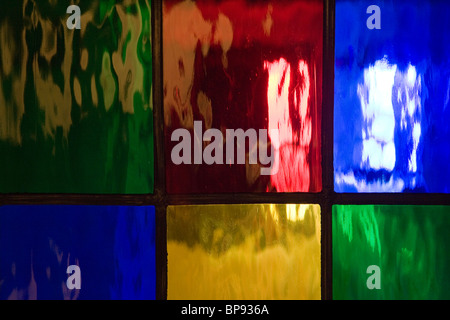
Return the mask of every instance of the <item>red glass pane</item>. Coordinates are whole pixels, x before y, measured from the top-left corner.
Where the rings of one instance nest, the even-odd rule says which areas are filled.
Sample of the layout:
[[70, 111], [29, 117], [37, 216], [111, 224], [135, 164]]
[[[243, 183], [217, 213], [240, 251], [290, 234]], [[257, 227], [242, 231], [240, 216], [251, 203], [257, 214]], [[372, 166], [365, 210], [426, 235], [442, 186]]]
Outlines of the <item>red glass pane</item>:
[[225, 1], [163, 1], [163, 55], [165, 148], [167, 188], [168, 193], [259, 192], [319, 192], [321, 188], [321, 115], [323, 16], [323, 1], [281, 1], [275, 2]]

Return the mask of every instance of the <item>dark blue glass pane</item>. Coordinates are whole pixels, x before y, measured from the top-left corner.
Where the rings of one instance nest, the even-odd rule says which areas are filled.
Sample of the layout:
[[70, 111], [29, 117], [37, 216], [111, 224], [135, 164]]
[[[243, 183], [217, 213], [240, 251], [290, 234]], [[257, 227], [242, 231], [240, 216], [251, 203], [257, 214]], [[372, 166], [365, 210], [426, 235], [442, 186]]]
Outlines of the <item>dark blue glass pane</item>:
[[155, 207], [95, 206], [2, 206], [0, 210], [0, 299], [150, 299], [155, 299]]

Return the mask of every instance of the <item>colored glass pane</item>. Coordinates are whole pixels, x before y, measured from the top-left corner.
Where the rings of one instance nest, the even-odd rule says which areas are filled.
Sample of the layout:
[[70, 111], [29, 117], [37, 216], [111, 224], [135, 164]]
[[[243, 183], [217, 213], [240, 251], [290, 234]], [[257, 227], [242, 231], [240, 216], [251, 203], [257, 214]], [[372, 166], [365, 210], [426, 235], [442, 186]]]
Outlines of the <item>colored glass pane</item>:
[[153, 192], [153, 142], [151, 16], [150, 1], [125, 2], [103, 1], [80, 1], [81, 29], [69, 29], [66, 23], [71, 14], [66, 13], [70, 1], [1, 1], [0, 9], [0, 193], [125, 193], [139, 194]]
[[[155, 269], [155, 209], [151, 206], [144, 207], [106, 206], [18, 206], [0, 206], [0, 299], [33, 299], [44, 300], [75, 299], [155, 299], [156, 274]], [[79, 267], [78, 271], [69, 268]]]
[[381, 299], [385, 300], [442, 299], [450, 299], [450, 279], [448, 272], [450, 265], [450, 257], [448, 249], [450, 245], [450, 236], [448, 229], [450, 222], [450, 207], [436, 206], [381, 206], [377, 205], [345, 206], [333, 206], [332, 238], [333, 262], [333, 299]]
[[321, 123], [323, 16], [323, 1], [250, 2], [246, 1], [175, 1], [165, 0], [163, 4], [163, 71], [166, 173], [168, 193], [259, 192], [321, 192]]
[[450, 168], [447, 164], [450, 159], [450, 128], [447, 123], [450, 116], [449, 100], [450, 84], [450, 58], [446, 53], [450, 48], [450, 3], [446, 1], [376, 1], [379, 10], [368, 9], [374, 1], [337, 1], [336, 7], [334, 145], [334, 169], [335, 191], [340, 192], [424, 192], [449, 193]]
[[249, 205], [169, 206], [167, 211], [168, 291], [168, 300], [186, 299], [190, 300], [203, 299], [209, 300], [220, 299], [263, 299], [321, 299], [321, 290], [320, 207], [317, 205], [273, 204]]

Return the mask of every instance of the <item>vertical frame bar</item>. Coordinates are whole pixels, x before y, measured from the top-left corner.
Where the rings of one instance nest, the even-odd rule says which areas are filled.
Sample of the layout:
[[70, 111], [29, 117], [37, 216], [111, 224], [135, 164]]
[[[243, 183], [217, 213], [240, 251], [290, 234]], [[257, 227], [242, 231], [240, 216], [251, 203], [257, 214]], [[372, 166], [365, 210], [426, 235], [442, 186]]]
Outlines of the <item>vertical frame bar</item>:
[[154, 195], [149, 197], [155, 207], [156, 225], [156, 272], [157, 276], [156, 283], [156, 300], [166, 300], [167, 296], [167, 261], [166, 226], [166, 201], [165, 182], [164, 147], [164, 136], [163, 97], [163, 80], [162, 67], [163, 63], [162, 46], [162, 1], [152, 0], [152, 28], [153, 40], [152, 44], [153, 56], [153, 91], [155, 155], [155, 180]]
[[333, 141], [334, 75], [334, 60], [335, 12], [335, 0], [324, 0], [324, 6], [323, 69], [323, 78], [322, 133], [323, 140], [322, 147], [323, 187], [321, 206], [322, 230], [321, 236], [322, 242], [322, 300], [332, 300], [332, 206], [334, 198], [334, 181], [333, 158]]

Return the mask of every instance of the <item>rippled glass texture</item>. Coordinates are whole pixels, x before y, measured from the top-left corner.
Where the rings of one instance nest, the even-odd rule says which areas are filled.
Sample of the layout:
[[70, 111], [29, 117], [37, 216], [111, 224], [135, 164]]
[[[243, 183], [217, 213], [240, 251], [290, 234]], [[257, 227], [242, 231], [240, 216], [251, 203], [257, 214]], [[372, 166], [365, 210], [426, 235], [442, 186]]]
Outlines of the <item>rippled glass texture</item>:
[[372, 21], [366, 11], [373, 1], [338, 1], [336, 3], [336, 42], [334, 133], [334, 169], [335, 191], [340, 192], [401, 192], [450, 193], [450, 128], [449, 124], [450, 114], [450, 30], [450, 3], [444, 0], [432, 1], [376, 1], [380, 11], [380, 29], [369, 30], [366, 20]]
[[71, 30], [65, 25], [70, 16], [66, 11], [72, 1], [21, 0], [0, 2], [0, 192], [65, 193], [148, 193], [153, 191], [153, 136], [152, 89], [151, 11], [149, 0], [131, 1], [78, 1], [81, 12], [81, 30]]
[[[102, 300], [115, 299], [155, 299], [156, 274], [155, 269], [155, 209], [151, 206], [144, 207], [104, 206], [4, 206], [0, 207], [0, 299], [27, 300], [98, 299]], [[77, 285], [77, 279], [68, 277], [75, 276], [74, 271], [68, 272], [68, 266], [79, 266], [80, 289], [67, 286], [67, 279], [71, 285]]]
[[[448, 271], [450, 267], [450, 255], [448, 249], [450, 245], [450, 234], [447, 229], [450, 224], [450, 207], [440, 206], [382, 206], [367, 205], [363, 206], [333, 206], [332, 226], [333, 274], [333, 299], [361, 299], [365, 300], [380, 299], [387, 300], [450, 299], [450, 277]], [[371, 266], [379, 266], [379, 272], [367, 269]], [[377, 275], [379, 275], [379, 289], [371, 286], [377, 284]]]
[[280, 204], [256, 204], [249, 205], [169, 206], [167, 210], [168, 292], [168, 300], [186, 299], [191, 300], [204, 299], [209, 300], [222, 299], [267, 300], [288, 299], [321, 299], [321, 246], [320, 207], [316, 205]]
[[321, 192], [321, 138], [323, 11], [323, 1], [258, 1], [234, 0], [212, 1], [180, 1], [164, 0], [163, 5], [163, 76], [166, 176], [168, 193], [260, 192]]

